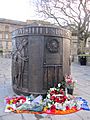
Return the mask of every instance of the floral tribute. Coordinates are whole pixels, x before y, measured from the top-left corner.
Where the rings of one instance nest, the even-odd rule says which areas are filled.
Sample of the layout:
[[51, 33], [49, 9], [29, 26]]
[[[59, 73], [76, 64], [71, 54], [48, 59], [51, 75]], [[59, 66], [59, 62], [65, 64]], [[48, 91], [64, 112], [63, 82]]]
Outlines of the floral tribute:
[[71, 76], [72, 75], [66, 75], [65, 77], [66, 87], [70, 89], [74, 89], [75, 85], [75, 83], [78, 81], [73, 80]]
[[81, 98], [82, 97], [75, 97], [72, 95], [68, 94], [67, 90], [68, 86], [70, 88], [74, 87], [74, 82], [73, 82], [71, 77], [70, 76], [66, 76], [64, 81], [63, 83], [59, 83], [57, 86], [57, 87], [50, 88], [47, 92], [46, 98], [45, 99], [40, 95], [36, 97], [32, 96], [34, 95], [26, 96], [17, 96], [9, 97], [5, 98], [6, 102], [6, 105], [5, 112], [9, 112], [24, 113], [43, 114], [41, 113], [54, 114], [68, 114], [81, 110], [81, 109], [86, 110], [90, 110], [89, 108], [86, 100]]
[[48, 112], [48, 109], [50, 113], [54, 111], [55, 112], [57, 110], [64, 111], [65, 114], [65, 111], [73, 109], [75, 112], [75, 110], [79, 110], [81, 109], [80, 105], [81, 106], [80, 102], [79, 104], [77, 98], [75, 101], [75, 97], [67, 94], [67, 90], [63, 91], [65, 90], [61, 88], [61, 86], [60, 82], [56, 88], [54, 87], [55, 88], [50, 88], [50, 90], [48, 90], [47, 95], [45, 100], [47, 101], [46, 104], [46, 108]]

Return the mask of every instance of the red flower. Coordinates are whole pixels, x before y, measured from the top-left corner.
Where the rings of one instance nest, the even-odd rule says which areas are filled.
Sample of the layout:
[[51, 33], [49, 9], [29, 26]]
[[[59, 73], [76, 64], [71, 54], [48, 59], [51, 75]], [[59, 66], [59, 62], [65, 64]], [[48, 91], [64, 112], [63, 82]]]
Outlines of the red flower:
[[55, 90], [55, 94], [58, 94], [58, 92], [59, 91]]
[[55, 90], [53, 91], [51, 91], [50, 94], [51, 95], [55, 94]]
[[59, 100], [59, 103], [62, 103], [62, 100]]
[[67, 83], [68, 84], [72, 84], [72, 80], [68, 80]]
[[51, 100], [55, 100], [55, 96], [51, 96], [50, 99]]
[[70, 109], [69, 106], [66, 106], [66, 110], [69, 110]]
[[63, 89], [60, 89], [60, 94], [64, 95], [64, 93]]
[[55, 102], [59, 102], [58, 103], [60, 102], [59, 98], [55, 98]]
[[67, 98], [67, 96], [64, 96], [64, 100], [68, 99]]
[[61, 100], [63, 104], [64, 101], [65, 102], [64, 98]]
[[52, 105], [50, 109], [53, 110], [57, 109], [56, 108], [55, 105]]

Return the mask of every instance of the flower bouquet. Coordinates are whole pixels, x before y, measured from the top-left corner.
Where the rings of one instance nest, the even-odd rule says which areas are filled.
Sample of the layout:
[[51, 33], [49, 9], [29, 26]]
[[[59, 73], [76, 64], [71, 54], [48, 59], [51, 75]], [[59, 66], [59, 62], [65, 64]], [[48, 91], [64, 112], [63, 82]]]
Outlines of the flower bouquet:
[[68, 92], [62, 88], [61, 87], [61, 83], [59, 83], [57, 87], [50, 88], [47, 93], [47, 95], [43, 102], [44, 104], [44, 112], [50, 114], [66, 114], [77, 111], [78, 109], [79, 111], [81, 107], [81, 103], [79, 103], [75, 97], [66, 93]]
[[57, 109], [62, 109], [60, 110], [67, 109], [63, 107], [63, 105], [67, 99], [68, 99], [64, 90], [64, 89], [59, 88], [61, 87], [61, 86], [60, 82], [57, 87], [50, 88], [47, 93], [47, 96], [45, 100], [46, 101], [46, 105], [44, 106], [48, 106], [46, 107], [52, 111], [56, 110]]
[[67, 93], [73, 95], [73, 91], [75, 86], [76, 81], [74, 81], [70, 75], [66, 75], [65, 78], [66, 83]]

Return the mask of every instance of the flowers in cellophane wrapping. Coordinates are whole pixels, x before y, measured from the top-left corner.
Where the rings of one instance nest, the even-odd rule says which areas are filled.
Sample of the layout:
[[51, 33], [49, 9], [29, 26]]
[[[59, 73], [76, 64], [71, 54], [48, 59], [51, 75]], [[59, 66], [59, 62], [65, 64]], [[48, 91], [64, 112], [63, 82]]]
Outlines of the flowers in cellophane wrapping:
[[73, 89], [74, 89], [75, 85], [75, 83], [78, 81], [73, 80], [71, 76], [72, 75], [67, 75], [65, 76], [66, 88]]

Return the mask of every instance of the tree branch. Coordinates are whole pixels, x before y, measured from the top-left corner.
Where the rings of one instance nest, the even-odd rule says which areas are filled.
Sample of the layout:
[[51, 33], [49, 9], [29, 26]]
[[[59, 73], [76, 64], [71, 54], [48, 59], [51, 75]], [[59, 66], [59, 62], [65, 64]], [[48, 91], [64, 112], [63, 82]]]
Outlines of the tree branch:
[[74, 20], [74, 23], [75, 21], [78, 25], [78, 21], [73, 17], [66, 13], [66, 12], [62, 7], [62, 11], [64, 14], [65, 15], [69, 18], [68, 19], [72, 18], [70, 19]]

